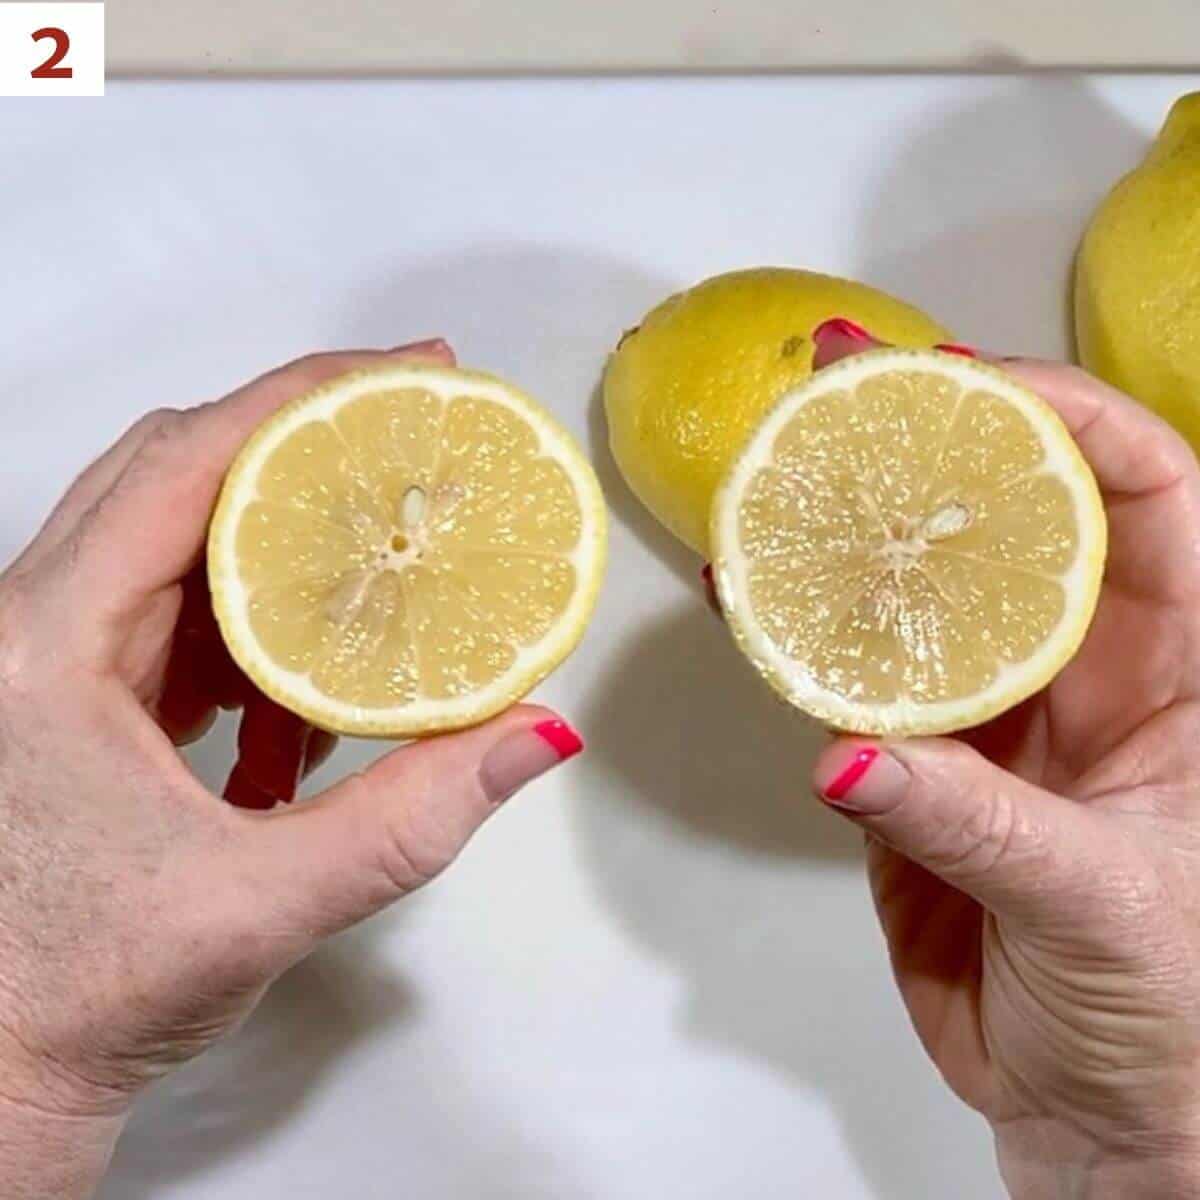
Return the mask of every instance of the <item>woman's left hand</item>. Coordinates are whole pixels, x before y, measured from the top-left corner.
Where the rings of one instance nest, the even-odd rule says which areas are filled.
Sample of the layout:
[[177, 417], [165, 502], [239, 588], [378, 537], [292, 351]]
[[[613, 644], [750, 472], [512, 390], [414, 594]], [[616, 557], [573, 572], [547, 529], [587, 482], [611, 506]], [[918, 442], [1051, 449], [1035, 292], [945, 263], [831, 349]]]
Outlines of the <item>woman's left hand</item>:
[[[253, 811], [291, 797], [299, 775], [327, 754], [333, 742], [263, 699], [233, 667], [213, 626], [200, 565], [211, 511], [226, 470], [252, 429], [286, 401], [347, 370], [404, 354], [454, 361], [439, 341], [402, 351], [318, 355], [290, 364], [210, 406], [146, 417], [81, 476], [23, 554], [0, 577], [0, 1194], [7, 1200], [86, 1197], [98, 1181], [134, 1096], [145, 1083], [196, 1054], [247, 1016], [272, 980], [329, 936], [437, 876], [490, 814], [520, 787], [582, 747], [567, 726], [546, 710], [523, 705], [476, 729], [397, 750], [303, 805], [273, 813]], [[221, 706], [244, 706], [239, 759], [227, 791], [237, 808], [208, 793], [175, 749], [205, 732]]]

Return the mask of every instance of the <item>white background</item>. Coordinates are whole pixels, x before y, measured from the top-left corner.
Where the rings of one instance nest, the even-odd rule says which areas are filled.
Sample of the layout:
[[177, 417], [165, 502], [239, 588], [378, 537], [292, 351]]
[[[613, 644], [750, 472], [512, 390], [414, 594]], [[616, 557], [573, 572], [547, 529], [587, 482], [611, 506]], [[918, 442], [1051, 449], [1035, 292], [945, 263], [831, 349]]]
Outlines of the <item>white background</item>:
[[[1136, 161], [1184, 78], [813, 78], [805, 79], [113, 86], [105, 101], [0, 104], [3, 417], [0, 559], [16, 549], [72, 474], [143, 409], [203, 400], [305, 350], [450, 336], [465, 362], [502, 372], [543, 398], [590, 445], [614, 512], [611, 574], [584, 647], [538, 694], [583, 727], [589, 753], [512, 802], [442, 882], [318, 954], [278, 985], [247, 1030], [148, 1096], [130, 1127], [102, 1200], [383, 1200], [783, 1200], [988, 1200], [999, 1195], [985, 1128], [946, 1093], [919, 1051], [894, 993], [860, 874], [859, 840], [806, 795], [815, 733], [769, 698], [699, 601], [695, 563], [635, 508], [608, 460], [594, 390], [608, 347], [666, 292], [726, 267], [790, 262], [859, 276], [922, 304], [963, 338], [997, 351], [1064, 352], [1068, 261], [1087, 213], [1113, 179]], [[218, 780], [228, 759], [227, 728], [197, 755], [205, 776]], [[329, 779], [378, 750], [347, 745], [324, 775]]]

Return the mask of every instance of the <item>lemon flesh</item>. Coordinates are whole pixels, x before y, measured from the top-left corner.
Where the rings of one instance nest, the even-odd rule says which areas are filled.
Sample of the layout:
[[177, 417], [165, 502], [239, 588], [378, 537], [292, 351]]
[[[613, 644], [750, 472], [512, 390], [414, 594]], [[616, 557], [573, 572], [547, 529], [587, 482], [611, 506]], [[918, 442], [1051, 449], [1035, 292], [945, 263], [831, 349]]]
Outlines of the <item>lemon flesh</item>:
[[665, 301], [624, 338], [608, 364], [603, 391], [613, 456], [632, 491], [670, 531], [701, 554], [708, 555], [708, 523], [713, 494], [737, 452], [768, 410], [786, 392], [812, 375], [813, 329], [836, 315], [859, 322], [882, 341], [903, 346], [928, 346], [951, 339], [947, 331], [913, 307], [865, 285], [809, 271], [763, 267], [717, 276]]
[[1094, 477], [1059, 418], [1044, 402], [988, 366], [934, 352], [884, 350], [845, 359], [784, 398], [761, 425], [723, 483], [714, 504], [712, 528], [717, 589], [734, 636], [748, 657], [788, 701], [841, 729], [882, 734], [939, 733], [974, 725], [1012, 706], [1049, 682], [1082, 642], [1097, 601], [1106, 545], [1105, 516]]
[[291, 403], [260, 428], [242, 450], [227, 477], [209, 536], [209, 574], [218, 622], [235, 660], [267, 695], [325, 729], [362, 735], [409, 736], [472, 725], [503, 709], [529, 690], [576, 646], [593, 608], [605, 558], [605, 515], [596, 478], [568, 433], [531, 400], [507, 384], [482, 374], [434, 366], [399, 365], [351, 374]]
[[1160, 413], [1200, 451], [1200, 92], [1179, 99], [1142, 166], [1123, 179], [1098, 208], [1082, 241], [1075, 276], [1075, 320], [1080, 361], [1094, 373]]

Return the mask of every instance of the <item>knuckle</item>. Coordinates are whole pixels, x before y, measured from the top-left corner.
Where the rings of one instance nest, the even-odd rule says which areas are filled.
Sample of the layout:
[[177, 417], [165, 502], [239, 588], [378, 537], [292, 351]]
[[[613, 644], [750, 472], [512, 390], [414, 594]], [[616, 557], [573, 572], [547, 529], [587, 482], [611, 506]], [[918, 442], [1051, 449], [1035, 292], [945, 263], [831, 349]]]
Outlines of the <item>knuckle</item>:
[[163, 408], [154, 411], [142, 419], [144, 423], [144, 439], [137, 457], [144, 462], [148, 460], [155, 460], [171, 451], [178, 434], [186, 419], [185, 414], [178, 410]]
[[946, 860], [943, 865], [950, 870], [980, 875], [993, 873], [1000, 865], [1010, 863], [1018, 854], [1028, 857], [1040, 843], [1036, 832], [1025, 827], [1010, 796], [1001, 789], [990, 789], [975, 798], [970, 810], [945, 843]]
[[1056, 374], [1063, 385], [1079, 392], [1085, 392], [1094, 391], [1099, 385], [1099, 380], [1085, 369], [1077, 364], [1055, 362], [1048, 368]]
[[[432, 831], [416, 821], [412, 815], [427, 806], [420, 804], [422, 788], [409, 786], [404, 789], [412, 802], [368, 825], [368, 855], [387, 892], [392, 895], [404, 895], [422, 887], [438, 875], [454, 857], [454, 851]], [[341, 786], [346, 790], [348, 803], [366, 812], [378, 807], [378, 797], [362, 773], [345, 780]]]
[[17, 582], [10, 580], [0, 580], [0, 686], [14, 686], [27, 674], [30, 664], [30, 655], [28, 651], [27, 632], [29, 627], [30, 603], [22, 586]]
[[289, 385], [302, 390], [318, 386], [351, 370], [354, 362], [345, 352], [325, 351], [307, 355], [285, 370]]
[[278, 386], [303, 388], [323, 381], [336, 373], [339, 363], [344, 361], [344, 355], [334, 351], [317, 351], [311, 352], [278, 367], [262, 379]]
[[1195, 453], [1180, 432], [1166, 422], [1160, 420], [1157, 436], [1158, 448], [1164, 463], [1172, 473], [1187, 481], [1189, 485], [1187, 494], [1191, 517], [1195, 519], [1197, 504], [1196, 482], [1200, 479], [1200, 470]]
[[320, 372], [337, 360], [338, 356], [336, 352], [330, 351], [313, 351], [302, 356], [283, 368], [283, 370], [294, 370], [299, 373], [305, 373]]
[[409, 831], [395, 823], [387, 823], [378, 851], [378, 867], [389, 887], [401, 896], [421, 888], [435, 877], [444, 865], [429, 861], [425, 855], [416, 849]]
[[169, 407], [160, 407], [149, 412], [140, 417], [129, 429], [127, 436], [143, 441], [148, 438], [159, 435], [161, 431], [171, 428], [183, 415], [180, 410]]
[[1171, 482], [1174, 478], [1195, 480], [1198, 470], [1196, 457], [1189, 444], [1182, 434], [1162, 417], [1148, 409], [1139, 409], [1138, 414], [1137, 440], [1132, 449], [1139, 458], [1148, 459], [1167, 476], [1163, 482]]

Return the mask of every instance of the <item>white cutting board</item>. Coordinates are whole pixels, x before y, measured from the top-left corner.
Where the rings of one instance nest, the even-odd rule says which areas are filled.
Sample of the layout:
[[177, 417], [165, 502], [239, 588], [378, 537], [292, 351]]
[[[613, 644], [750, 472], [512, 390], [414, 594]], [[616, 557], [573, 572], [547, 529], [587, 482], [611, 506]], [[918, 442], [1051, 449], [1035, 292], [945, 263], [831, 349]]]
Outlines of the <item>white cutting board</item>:
[[[859, 838], [808, 798], [805, 776], [817, 737], [766, 695], [700, 602], [696, 568], [631, 502], [608, 459], [593, 393], [607, 349], [667, 291], [727, 267], [787, 262], [851, 274], [896, 291], [939, 315], [962, 338], [998, 351], [1063, 352], [1067, 264], [1085, 216], [1112, 180], [1136, 161], [1170, 101], [1198, 78], [846, 78], [116, 86], [105, 101], [9, 102], [0, 107], [0, 150], [9, 169], [0, 201], [5, 446], [0, 485], [0, 558], [14, 552], [75, 470], [143, 409], [210, 398], [273, 364], [318, 347], [383, 346], [438, 333], [451, 337], [467, 362], [507, 374], [543, 398], [590, 445], [613, 507], [612, 567], [597, 618], [581, 650], [538, 694], [579, 724], [591, 740], [584, 758], [534, 786], [494, 820], [446, 879], [317, 955], [281, 983], [246, 1030], [148, 1096], [130, 1126], [102, 1200], [791, 1200], [986, 1200], [999, 1196], [986, 1129], [945, 1091], [918, 1049], [893, 989], [861, 875]], [[197, 756], [209, 779], [222, 774], [228, 730]], [[324, 777], [352, 768], [377, 748], [347, 745]]]

